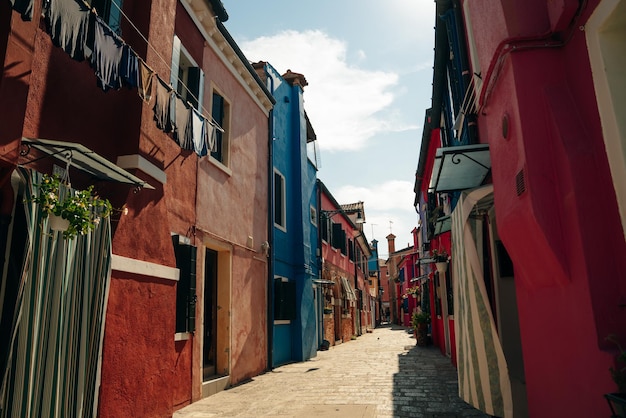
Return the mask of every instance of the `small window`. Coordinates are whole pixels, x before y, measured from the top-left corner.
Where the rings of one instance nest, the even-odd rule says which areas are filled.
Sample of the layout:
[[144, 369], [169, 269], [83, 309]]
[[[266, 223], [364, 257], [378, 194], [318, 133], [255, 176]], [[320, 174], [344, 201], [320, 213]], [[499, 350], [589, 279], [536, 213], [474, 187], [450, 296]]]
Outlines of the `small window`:
[[286, 196], [285, 179], [282, 174], [275, 170], [274, 173], [274, 224], [284, 230], [286, 227]]
[[317, 211], [315, 207], [311, 206], [310, 209], [310, 217], [311, 223], [315, 226], [317, 226]]
[[121, 20], [122, 16], [121, 11], [123, 4], [123, 0], [92, 0], [91, 5], [97, 12], [98, 16], [104, 20], [112, 30], [119, 35], [121, 35]]
[[228, 166], [229, 154], [229, 130], [230, 108], [229, 104], [223, 96], [216, 92], [213, 92], [212, 99], [212, 108], [211, 115], [215, 123], [216, 123], [223, 129], [221, 130], [217, 129], [215, 135], [215, 146], [210, 156], [224, 165]]

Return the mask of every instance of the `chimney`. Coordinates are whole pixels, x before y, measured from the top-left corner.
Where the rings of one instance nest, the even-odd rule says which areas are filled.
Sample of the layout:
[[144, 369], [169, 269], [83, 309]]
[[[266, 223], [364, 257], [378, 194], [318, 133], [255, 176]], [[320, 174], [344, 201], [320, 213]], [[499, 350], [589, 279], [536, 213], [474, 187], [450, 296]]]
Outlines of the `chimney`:
[[388, 242], [388, 248], [389, 256], [391, 256], [395, 251], [395, 240], [396, 236], [392, 234], [389, 234], [386, 238]]

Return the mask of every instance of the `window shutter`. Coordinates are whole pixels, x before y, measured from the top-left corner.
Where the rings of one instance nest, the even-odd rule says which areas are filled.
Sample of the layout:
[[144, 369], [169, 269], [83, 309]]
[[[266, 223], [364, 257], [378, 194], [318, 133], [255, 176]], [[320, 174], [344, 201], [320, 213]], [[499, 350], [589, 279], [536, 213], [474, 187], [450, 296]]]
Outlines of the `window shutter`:
[[341, 235], [340, 239], [339, 246], [340, 249], [342, 254], [345, 255], [347, 254], [346, 241], [346, 233], [342, 228], [340, 236]]
[[170, 78], [170, 82], [175, 91], [178, 87], [179, 64], [181, 49], [181, 42], [178, 36], [174, 35], [173, 41], [173, 45], [172, 60]]
[[328, 232], [329, 222], [328, 218], [325, 216], [321, 216], [320, 219], [321, 236], [324, 241], [329, 242]]
[[196, 266], [197, 248], [191, 245], [179, 243], [177, 234], [173, 238], [176, 261], [176, 267], [180, 270], [179, 280], [177, 284], [176, 311], [176, 332], [194, 332], [196, 319], [195, 315], [197, 298], [196, 291]]
[[[215, 122], [219, 124], [223, 128], [224, 126], [224, 119], [225, 115], [224, 106], [224, 98], [218, 94], [214, 92], [212, 99], [212, 111], [211, 115]], [[223, 133], [219, 130], [215, 130], [215, 150], [211, 152], [211, 156], [217, 160], [223, 163]]]
[[349, 258], [351, 261], [355, 261], [354, 253], [354, 249], [355, 249], [353, 240], [348, 240], [348, 248]]
[[187, 71], [188, 72], [187, 85], [188, 88], [191, 93], [187, 92], [186, 97], [187, 101], [192, 104], [194, 108], [198, 109], [198, 103], [202, 103], [201, 98], [203, 79], [203, 73], [201, 69], [197, 67], [189, 67]]
[[[332, 228], [331, 245], [332, 247], [337, 249], [341, 249], [340, 242], [341, 244], [342, 232], [343, 232], [341, 224], [337, 223], [332, 223]], [[345, 236], [344, 234], [344, 238], [345, 240]]]

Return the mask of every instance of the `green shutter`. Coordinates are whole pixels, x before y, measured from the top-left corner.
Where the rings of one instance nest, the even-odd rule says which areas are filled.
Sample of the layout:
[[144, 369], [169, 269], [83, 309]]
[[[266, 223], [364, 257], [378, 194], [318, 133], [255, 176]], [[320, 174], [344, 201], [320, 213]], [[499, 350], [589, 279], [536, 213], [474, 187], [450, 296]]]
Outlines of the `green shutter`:
[[179, 243], [179, 235], [172, 236], [176, 259], [176, 265], [180, 272], [177, 285], [176, 302], [176, 332], [195, 332], [196, 292], [196, 267], [197, 247], [187, 244]]

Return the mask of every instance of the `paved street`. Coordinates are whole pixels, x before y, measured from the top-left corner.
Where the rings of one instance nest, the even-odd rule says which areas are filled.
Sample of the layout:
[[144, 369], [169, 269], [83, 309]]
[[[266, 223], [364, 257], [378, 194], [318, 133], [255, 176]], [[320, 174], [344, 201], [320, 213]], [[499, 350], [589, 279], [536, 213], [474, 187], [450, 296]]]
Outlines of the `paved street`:
[[417, 347], [414, 338], [401, 327], [384, 326], [351, 341], [320, 352], [310, 361], [285, 365], [245, 383], [188, 406], [174, 414], [175, 418], [237, 417], [354, 417], [488, 417], [464, 402], [457, 395], [456, 371], [448, 359], [441, 355], [438, 349]]

